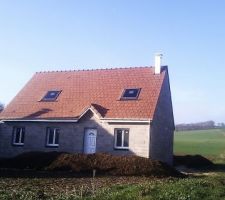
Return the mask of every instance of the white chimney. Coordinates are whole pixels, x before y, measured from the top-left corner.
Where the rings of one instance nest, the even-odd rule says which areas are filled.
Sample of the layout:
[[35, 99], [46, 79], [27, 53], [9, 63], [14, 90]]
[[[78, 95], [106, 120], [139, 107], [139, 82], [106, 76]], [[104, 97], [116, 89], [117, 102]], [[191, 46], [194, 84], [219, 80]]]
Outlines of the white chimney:
[[155, 74], [160, 74], [161, 72], [161, 62], [163, 54], [158, 53], [156, 54], [155, 55]]

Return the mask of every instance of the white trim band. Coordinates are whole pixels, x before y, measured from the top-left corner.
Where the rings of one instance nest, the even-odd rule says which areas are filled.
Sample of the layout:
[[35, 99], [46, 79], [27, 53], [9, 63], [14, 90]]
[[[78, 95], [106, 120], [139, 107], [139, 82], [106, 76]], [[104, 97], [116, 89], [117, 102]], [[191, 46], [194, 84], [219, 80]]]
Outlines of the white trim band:
[[8, 119], [6, 120], [1, 120], [1, 122], [78, 122], [78, 120], [47, 120], [43, 119], [29, 120], [14, 119]]

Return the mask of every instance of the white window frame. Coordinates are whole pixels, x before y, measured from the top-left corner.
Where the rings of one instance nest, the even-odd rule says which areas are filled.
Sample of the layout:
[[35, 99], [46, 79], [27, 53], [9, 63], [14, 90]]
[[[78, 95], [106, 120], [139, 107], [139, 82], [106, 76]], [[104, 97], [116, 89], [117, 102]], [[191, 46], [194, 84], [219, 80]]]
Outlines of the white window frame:
[[[129, 149], [129, 140], [130, 136], [129, 138], [130, 132], [131, 131], [127, 128], [117, 128], [115, 129], [114, 130], [114, 148], [117, 149], [122, 149], [126, 150]], [[120, 130], [122, 131], [122, 142], [121, 140], [122, 145], [121, 146], [117, 146], [117, 131]], [[125, 131], [128, 131], [128, 147], [125, 147], [124, 144], [124, 137]]]
[[[49, 127], [47, 129], [46, 135], [47, 133], [46, 142], [46, 146], [49, 147], [58, 147], [59, 146], [59, 142], [58, 144], [54, 143], [56, 142], [56, 138], [57, 130], [61, 130], [59, 128]], [[53, 129], [53, 143], [49, 143], [50, 130]], [[59, 141], [59, 138], [58, 139]]]
[[[25, 136], [25, 128], [23, 127], [14, 127], [13, 132], [13, 145], [17, 145], [20, 146], [24, 145], [24, 140], [22, 143], [22, 135], [24, 138]], [[19, 142], [16, 142], [16, 138], [18, 137], [16, 137], [18, 133], [17, 131], [19, 128]], [[24, 130], [24, 137], [23, 135], [23, 129]]]

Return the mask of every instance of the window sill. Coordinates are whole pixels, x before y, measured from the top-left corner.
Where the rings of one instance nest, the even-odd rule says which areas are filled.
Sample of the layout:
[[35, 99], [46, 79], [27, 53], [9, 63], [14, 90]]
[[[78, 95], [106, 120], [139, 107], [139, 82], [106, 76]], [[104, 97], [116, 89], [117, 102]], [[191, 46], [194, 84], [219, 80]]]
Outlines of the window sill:
[[127, 151], [130, 149], [127, 147], [114, 147], [114, 150], [118, 150]]
[[24, 143], [14, 143], [11, 145], [16, 146], [24, 146]]
[[42, 99], [37, 102], [59, 102], [56, 100], [44, 99]]
[[59, 146], [60, 145], [55, 145], [47, 144], [46, 147], [51, 148], [58, 148]]
[[123, 101], [132, 100], [140, 100], [137, 98], [120, 98], [119, 101]]

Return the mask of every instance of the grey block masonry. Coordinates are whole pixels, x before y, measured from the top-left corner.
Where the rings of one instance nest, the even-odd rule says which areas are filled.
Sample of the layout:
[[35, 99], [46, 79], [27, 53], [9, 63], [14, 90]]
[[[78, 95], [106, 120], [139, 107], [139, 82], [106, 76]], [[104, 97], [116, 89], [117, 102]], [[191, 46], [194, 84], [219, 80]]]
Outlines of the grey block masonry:
[[[9, 122], [1, 124], [0, 143], [0, 157], [11, 157], [20, 154], [24, 152], [35, 151], [56, 151], [76, 153], [83, 153], [84, 145], [84, 132], [86, 128], [93, 128], [97, 129], [96, 152], [102, 152], [109, 153], [117, 155], [131, 155], [133, 154], [144, 157], [149, 157], [149, 124], [130, 124], [132, 123], [124, 124], [125, 123], [118, 124], [110, 123], [103, 122], [96, 118], [90, 110], [78, 123], [58, 123], [48, 122], [50, 123], [42, 122]], [[114, 150], [114, 128], [129, 128], [129, 150]], [[46, 147], [46, 131], [47, 127], [56, 127], [60, 129], [59, 143], [59, 147]], [[16, 146], [12, 145], [12, 139], [13, 127], [16, 126], [25, 127], [25, 135], [24, 146]]]
[[150, 153], [150, 157], [154, 159], [163, 161], [171, 165], [173, 164], [173, 149], [174, 129], [175, 129], [173, 113], [171, 94], [168, 73], [165, 77], [161, 90], [154, 114], [152, 124], [151, 122], [150, 135], [150, 145], [149, 149]]

